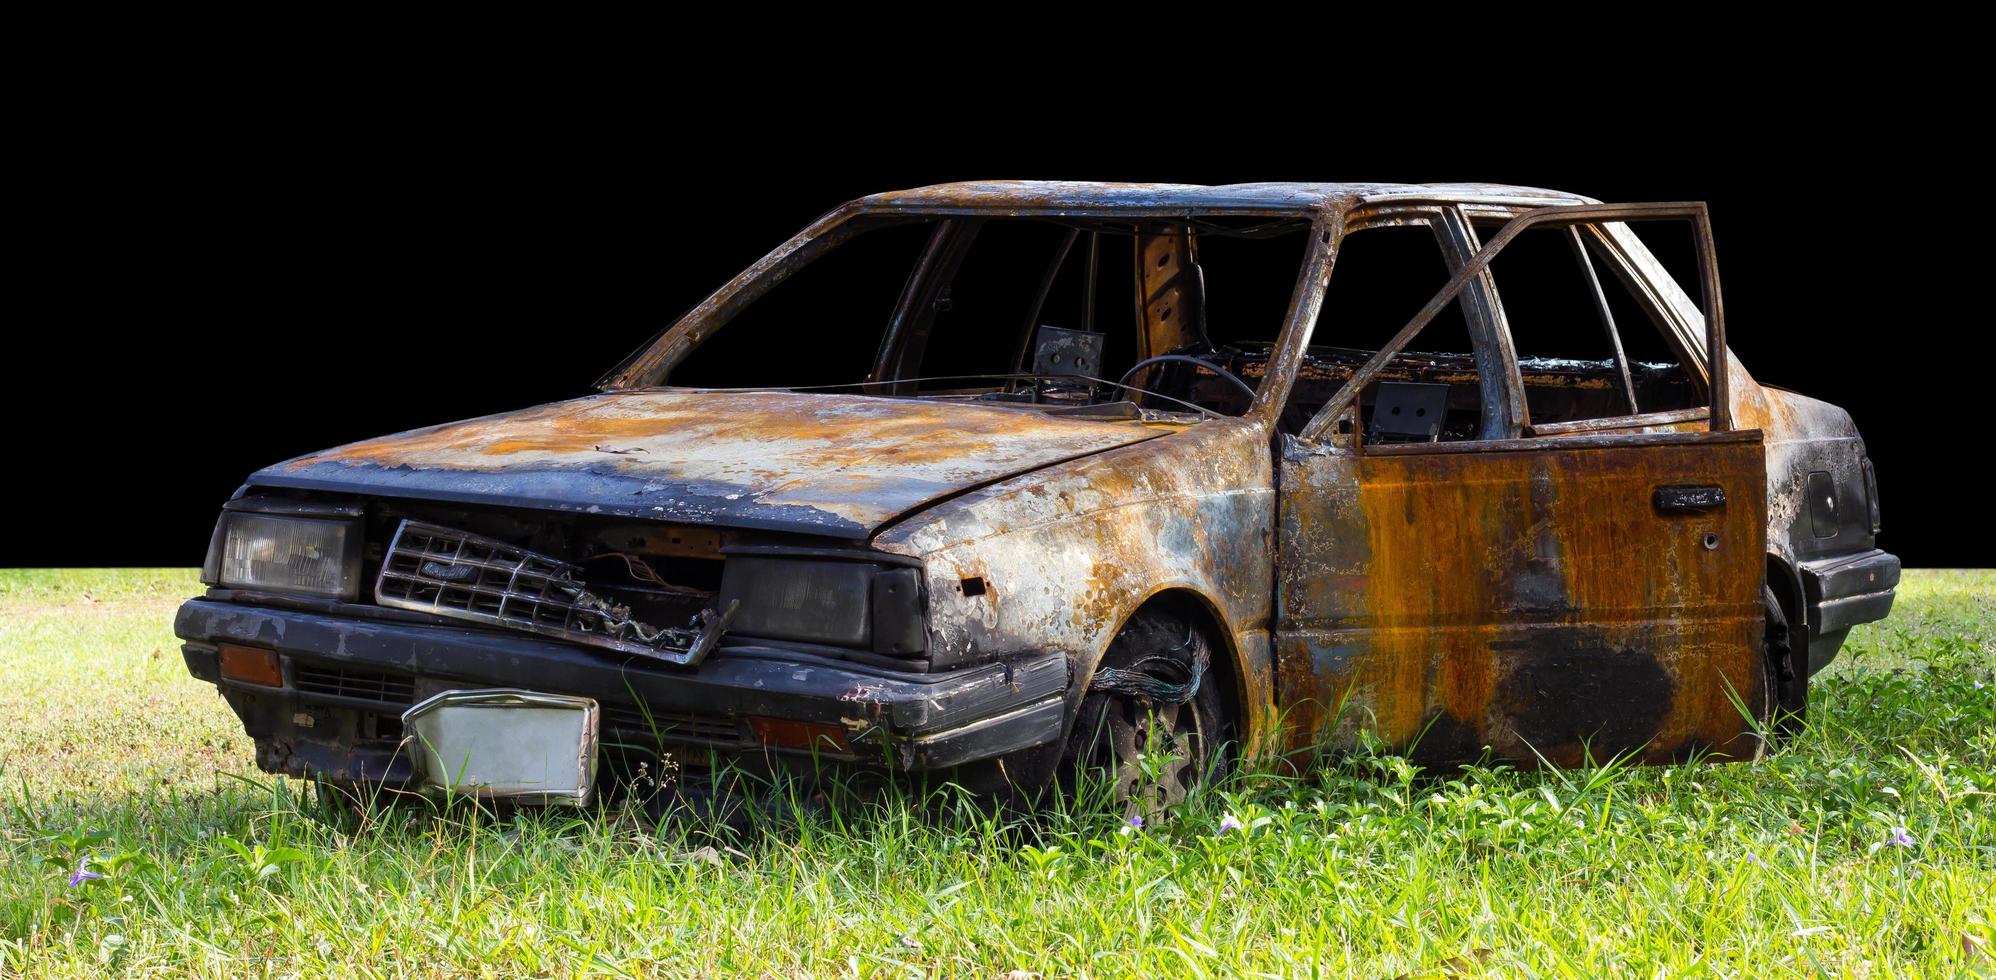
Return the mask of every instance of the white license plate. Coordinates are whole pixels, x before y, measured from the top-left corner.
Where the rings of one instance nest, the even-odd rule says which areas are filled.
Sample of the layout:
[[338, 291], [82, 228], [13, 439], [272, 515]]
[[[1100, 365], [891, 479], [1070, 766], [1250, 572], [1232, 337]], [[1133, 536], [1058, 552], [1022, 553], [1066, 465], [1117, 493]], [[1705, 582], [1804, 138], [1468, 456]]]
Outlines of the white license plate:
[[455, 793], [530, 803], [586, 805], [593, 787], [597, 756], [600, 708], [593, 699], [512, 689], [448, 690], [415, 705], [402, 715], [418, 768], [427, 785]]

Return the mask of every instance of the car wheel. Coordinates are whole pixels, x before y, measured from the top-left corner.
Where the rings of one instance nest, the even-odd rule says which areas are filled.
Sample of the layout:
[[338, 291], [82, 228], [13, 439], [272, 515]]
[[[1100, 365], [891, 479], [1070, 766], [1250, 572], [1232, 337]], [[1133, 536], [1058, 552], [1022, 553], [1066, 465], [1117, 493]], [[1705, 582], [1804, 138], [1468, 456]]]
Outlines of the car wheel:
[[1768, 686], [1771, 696], [1770, 714], [1771, 734], [1781, 741], [1799, 735], [1805, 727], [1809, 670], [1794, 651], [1794, 640], [1786, 615], [1771, 587], [1764, 590], [1765, 623], [1764, 647]]
[[1071, 794], [1084, 772], [1107, 783], [1113, 802], [1128, 816], [1151, 816], [1182, 803], [1198, 785], [1224, 771], [1233, 743], [1223, 695], [1209, 668], [1211, 643], [1203, 633], [1182, 618], [1159, 610], [1139, 613], [1108, 648], [1080, 708], [1062, 767]]

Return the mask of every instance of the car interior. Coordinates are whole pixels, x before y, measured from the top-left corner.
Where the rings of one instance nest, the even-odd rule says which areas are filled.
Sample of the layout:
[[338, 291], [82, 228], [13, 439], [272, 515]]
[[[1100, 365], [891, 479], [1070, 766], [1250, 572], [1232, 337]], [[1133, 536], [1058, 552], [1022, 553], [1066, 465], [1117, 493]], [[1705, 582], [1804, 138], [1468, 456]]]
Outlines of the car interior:
[[[798, 271], [713, 334], [672, 375], [672, 383], [708, 387], [776, 387], [1038, 406], [1055, 413], [1132, 417], [1143, 412], [1225, 417], [1246, 412], [1267, 373], [1309, 239], [1303, 218], [1195, 216], [1139, 219], [953, 218], [880, 222]], [[1598, 239], [1577, 228], [1528, 229], [1498, 255], [1490, 270], [1498, 298], [1483, 315], [1504, 320], [1513, 341], [1532, 428], [1697, 408], [1704, 396], [1699, 383]], [[1278, 426], [1295, 434], [1449, 281], [1450, 267], [1438, 235], [1424, 222], [1408, 221], [1361, 228], [1341, 241], [1320, 316]], [[1484, 376], [1465, 311], [1467, 289], [1388, 362], [1334, 431], [1372, 443], [1441, 442], [1493, 438], [1483, 427]], [[1474, 225], [1486, 239], [1502, 219]]]

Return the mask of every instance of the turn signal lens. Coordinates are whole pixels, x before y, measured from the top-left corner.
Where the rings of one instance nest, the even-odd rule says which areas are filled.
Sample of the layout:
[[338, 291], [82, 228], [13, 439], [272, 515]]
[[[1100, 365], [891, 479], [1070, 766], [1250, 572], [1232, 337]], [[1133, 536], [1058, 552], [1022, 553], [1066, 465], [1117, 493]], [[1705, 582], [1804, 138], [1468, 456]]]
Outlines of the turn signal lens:
[[226, 679], [270, 687], [282, 687], [284, 683], [279, 659], [275, 651], [242, 646], [224, 644], [219, 646], [220, 674]]
[[846, 752], [851, 750], [844, 730], [840, 725], [756, 716], [751, 716], [746, 719], [758, 740], [766, 746], [776, 748]]

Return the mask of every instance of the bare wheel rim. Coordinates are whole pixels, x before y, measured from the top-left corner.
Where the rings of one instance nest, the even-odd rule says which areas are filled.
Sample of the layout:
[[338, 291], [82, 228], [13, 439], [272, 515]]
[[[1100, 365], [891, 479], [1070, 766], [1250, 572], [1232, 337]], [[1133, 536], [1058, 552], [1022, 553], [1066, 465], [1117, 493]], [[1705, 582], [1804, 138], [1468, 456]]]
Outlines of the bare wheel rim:
[[[1131, 815], [1154, 814], [1167, 807], [1182, 803], [1205, 766], [1206, 742], [1199, 713], [1190, 703], [1157, 704], [1141, 698], [1117, 696], [1105, 706], [1106, 739], [1114, 785], [1114, 797]], [[1147, 755], [1152, 765], [1145, 766]]]

